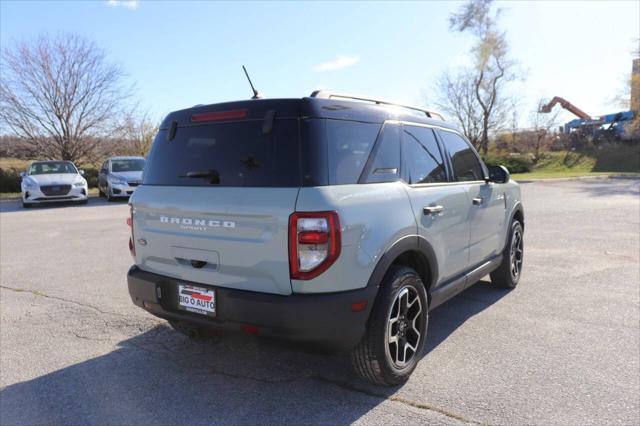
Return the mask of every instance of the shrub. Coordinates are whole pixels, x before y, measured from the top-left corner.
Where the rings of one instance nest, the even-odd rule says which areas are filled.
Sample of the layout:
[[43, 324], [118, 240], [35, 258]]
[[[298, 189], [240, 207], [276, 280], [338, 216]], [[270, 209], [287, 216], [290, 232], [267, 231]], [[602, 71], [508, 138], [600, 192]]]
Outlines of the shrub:
[[533, 165], [533, 161], [526, 156], [520, 155], [515, 156], [513, 155], [504, 155], [488, 154], [484, 159], [487, 166], [496, 166], [501, 165], [506, 167], [510, 173], [524, 173], [531, 172]]
[[20, 183], [21, 185], [21, 178], [19, 174], [21, 172], [18, 170], [9, 168], [7, 169], [0, 168], [0, 192], [20, 192], [21, 190]]
[[92, 188], [96, 188], [98, 185], [98, 174], [99, 170], [97, 168], [93, 167], [85, 167], [81, 169], [83, 169], [85, 173], [84, 172], [84, 177], [87, 181], [89, 187]]

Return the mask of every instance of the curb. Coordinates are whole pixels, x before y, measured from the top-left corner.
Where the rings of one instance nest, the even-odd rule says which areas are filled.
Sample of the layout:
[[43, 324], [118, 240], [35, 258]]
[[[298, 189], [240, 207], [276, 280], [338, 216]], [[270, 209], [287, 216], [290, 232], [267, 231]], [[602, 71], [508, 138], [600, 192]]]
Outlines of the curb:
[[612, 179], [621, 180], [640, 180], [640, 176], [613, 175], [602, 175], [600, 176], [578, 176], [572, 177], [550, 178], [542, 178], [520, 179], [514, 179], [518, 184], [524, 183], [547, 182], [569, 181], [582, 180]]

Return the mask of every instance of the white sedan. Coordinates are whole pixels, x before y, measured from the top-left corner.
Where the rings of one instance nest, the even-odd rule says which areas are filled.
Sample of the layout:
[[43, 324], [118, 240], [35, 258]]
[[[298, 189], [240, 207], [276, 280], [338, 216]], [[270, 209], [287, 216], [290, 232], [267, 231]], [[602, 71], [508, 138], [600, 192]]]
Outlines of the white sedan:
[[86, 204], [88, 200], [88, 187], [86, 179], [82, 176], [85, 172], [82, 170], [78, 170], [72, 162], [66, 161], [38, 161], [31, 164], [26, 172], [21, 173], [22, 179], [21, 186], [23, 207], [28, 208], [35, 204], [50, 202], [77, 202], [81, 204]]

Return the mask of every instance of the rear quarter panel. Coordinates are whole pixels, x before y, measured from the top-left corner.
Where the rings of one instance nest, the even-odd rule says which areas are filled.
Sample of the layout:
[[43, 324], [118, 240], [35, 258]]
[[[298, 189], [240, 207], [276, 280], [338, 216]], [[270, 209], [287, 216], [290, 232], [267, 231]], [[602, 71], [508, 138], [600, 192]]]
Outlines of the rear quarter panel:
[[387, 183], [325, 186], [321, 187], [304, 187], [300, 190], [295, 211], [337, 211], [340, 219], [342, 244], [340, 256], [330, 268], [319, 276], [311, 280], [292, 280], [292, 290], [296, 293], [316, 293], [346, 291], [365, 287], [377, 263], [390, 246], [399, 239], [408, 235], [416, 235], [417, 228], [409, 200], [401, 182]]

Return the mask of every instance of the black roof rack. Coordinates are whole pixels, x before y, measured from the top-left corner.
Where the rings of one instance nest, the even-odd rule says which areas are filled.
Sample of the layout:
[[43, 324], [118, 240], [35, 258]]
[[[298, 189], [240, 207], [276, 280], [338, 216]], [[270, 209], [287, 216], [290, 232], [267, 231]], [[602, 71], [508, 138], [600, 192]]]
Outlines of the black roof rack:
[[395, 106], [421, 112], [425, 114], [428, 118], [433, 118], [445, 121], [443, 116], [439, 113], [433, 111], [418, 107], [405, 105], [390, 101], [372, 98], [364, 96], [350, 94], [330, 92], [318, 90], [312, 92], [311, 97], [323, 99], [328, 99], [335, 98], [368, 102], [380, 105], [388, 105]]

